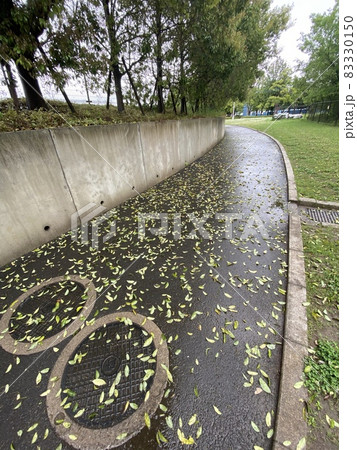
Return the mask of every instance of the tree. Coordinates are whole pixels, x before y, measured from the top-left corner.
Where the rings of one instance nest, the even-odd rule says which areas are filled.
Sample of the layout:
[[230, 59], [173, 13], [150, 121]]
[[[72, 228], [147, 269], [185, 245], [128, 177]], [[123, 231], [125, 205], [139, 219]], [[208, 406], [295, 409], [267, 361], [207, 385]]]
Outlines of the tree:
[[38, 41], [38, 47], [41, 57], [38, 61], [39, 65], [42, 69], [40, 74], [49, 74], [54, 82], [55, 86], [63, 95], [71, 111], [74, 112], [74, 108], [66, 94], [64, 88], [65, 84], [74, 76], [76, 80], [83, 79], [87, 91], [93, 79], [101, 82], [104, 73], [102, 69], [104, 64], [102, 53], [98, 47], [94, 48], [88, 38], [94, 31], [88, 21], [84, 19], [81, 9], [81, 2], [69, 0], [63, 3], [63, 9], [50, 21], [42, 39]]
[[146, 50], [142, 47], [142, 54], [138, 54], [137, 48], [139, 45], [139, 41], [143, 39], [142, 26], [144, 14], [143, 4], [140, 2], [132, 2], [129, 0], [94, 0], [86, 1], [82, 0], [82, 16], [86, 23], [90, 25], [87, 32], [87, 39], [94, 48], [99, 48], [106, 56], [108, 71], [108, 84], [109, 86], [112, 73], [113, 77], [118, 113], [124, 112], [125, 108], [122, 82], [122, 78], [127, 74], [133, 87], [135, 96], [139, 99], [136, 92], [131, 72], [132, 68], [142, 60], [142, 56], [145, 55]]
[[1, 66], [5, 83], [9, 91], [11, 98], [12, 98], [15, 110], [18, 111], [20, 107], [20, 105], [16, 89], [17, 86], [16, 81], [14, 78], [10, 64], [6, 61], [2, 59], [1, 60]]
[[268, 90], [269, 97], [267, 99], [264, 105], [266, 109], [271, 109], [273, 108], [290, 106], [294, 101], [292, 85], [291, 71], [288, 69], [284, 69], [277, 80], [273, 80]]
[[40, 75], [49, 74], [71, 108], [63, 87], [71, 77], [85, 79], [85, 86], [96, 85], [106, 90], [109, 98], [113, 79], [118, 112], [124, 112], [125, 102], [135, 100], [143, 112], [142, 102], [150, 103], [157, 102], [157, 109], [160, 114], [171, 101], [174, 112], [186, 114], [189, 108], [196, 112], [199, 108], [223, 108], [229, 99], [242, 100], [248, 89], [259, 75], [259, 64], [273, 52], [275, 39], [285, 27], [288, 19], [288, 8], [270, 9], [272, 0], [159, 0], [3, 0], [0, 9], [0, 43], [2, 52], [8, 59], [15, 61], [22, 78], [29, 108], [45, 106], [37, 79]]
[[302, 34], [300, 49], [309, 55], [309, 60], [304, 68], [304, 73], [308, 87], [306, 91], [305, 98], [308, 103], [325, 100], [337, 100], [339, 93], [339, 66], [338, 62], [339, 48], [339, 23], [338, 0], [336, 0], [334, 7], [323, 14], [315, 14], [311, 15], [312, 27], [308, 34]]
[[284, 60], [280, 56], [269, 60], [259, 67], [262, 74], [258, 79], [252, 89], [251, 88], [247, 97], [247, 101], [251, 110], [255, 111], [264, 110], [269, 110], [271, 111], [275, 109], [289, 106], [298, 100], [295, 94], [296, 90], [294, 86], [294, 82], [292, 78], [292, 72]]
[[36, 57], [36, 52], [38, 49], [38, 39], [46, 29], [49, 19], [61, 6], [61, 1], [57, 0], [28, 0], [24, 3], [14, 0], [2, 0], [0, 10], [0, 44], [1, 54], [15, 62], [21, 80], [27, 103], [28, 109], [47, 108], [47, 104], [43, 98], [37, 76], [38, 76]]
[[286, 26], [289, 18], [289, 7], [270, 9], [271, 0], [257, 0], [251, 1], [239, 0], [233, 1], [223, 0], [218, 3], [212, 0], [209, 2], [204, 2], [196, 22], [197, 26], [195, 39], [192, 46], [191, 55], [195, 95], [203, 100], [203, 103], [210, 107], [219, 107], [230, 98], [243, 100], [246, 96], [249, 87], [253, 84], [260, 73], [259, 64], [272, 54], [276, 39]]

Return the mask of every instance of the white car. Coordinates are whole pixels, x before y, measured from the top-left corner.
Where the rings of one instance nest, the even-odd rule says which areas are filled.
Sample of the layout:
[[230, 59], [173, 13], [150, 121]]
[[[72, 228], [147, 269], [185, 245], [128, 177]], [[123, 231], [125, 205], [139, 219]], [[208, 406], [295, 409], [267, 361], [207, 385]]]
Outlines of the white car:
[[287, 112], [279, 112], [281, 113], [277, 113], [273, 115], [273, 118], [276, 119], [289, 118], [289, 113]]
[[303, 115], [300, 113], [296, 113], [298, 114], [288, 114], [288, 118], [297, 119], [303, 118]]

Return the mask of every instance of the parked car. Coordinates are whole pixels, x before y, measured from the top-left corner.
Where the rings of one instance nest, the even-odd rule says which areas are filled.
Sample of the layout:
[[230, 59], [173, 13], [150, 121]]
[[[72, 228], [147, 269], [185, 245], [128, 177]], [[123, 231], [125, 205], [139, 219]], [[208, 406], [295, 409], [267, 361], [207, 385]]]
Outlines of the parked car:
[[298, 119], [303, 118], [303, 114], [301, 113], [290, 113], [287, 111], [278, 111], [277, 113], [273, 115], [273, 118], [278, 120], [279, 119], [285, 118], [287, 119], [291, 118], [294, 119]]
[[273, 115], [273, 118], [278, 120], [279, 119], [285, 118], [289, 118], [289, 113], [284, 111], [285, 112], [279, 112]]

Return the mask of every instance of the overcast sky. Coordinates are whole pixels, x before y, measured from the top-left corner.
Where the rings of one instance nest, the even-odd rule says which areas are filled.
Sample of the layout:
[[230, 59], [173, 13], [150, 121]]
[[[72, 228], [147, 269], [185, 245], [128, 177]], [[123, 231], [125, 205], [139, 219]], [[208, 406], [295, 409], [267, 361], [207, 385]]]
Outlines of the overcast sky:
[[291, 67], [295, 66], [297, 60], [306, 60], [309, 58], [298, 49], [300, 34], [302, 33], [308, 33], [312, 24], [309, 16], [313, 13], [322, 13], [333, 7], [336, 1], [332, 0], [273, 0], [273, 6], [292, 5], [291, 16], [291, 27], [289, 27], [287, 31], [283, 32], [278, 44], [278, 46], [281, 50], [281, 56]]

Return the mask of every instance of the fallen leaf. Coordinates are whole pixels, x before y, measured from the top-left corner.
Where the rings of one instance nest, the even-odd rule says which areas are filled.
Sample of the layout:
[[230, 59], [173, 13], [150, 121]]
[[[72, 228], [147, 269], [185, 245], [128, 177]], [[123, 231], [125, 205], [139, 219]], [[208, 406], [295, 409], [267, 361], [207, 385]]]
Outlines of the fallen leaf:
[[107, 384], [105, 380], [98, 378], [93, 380], [92, 379], [92, 383], [96, 386], [98, 387], [103, 386]]
[[271, 390], [267, 383], [261, 378], [259, 378], [259, 382], [261, 387], [265, 392], [270, 394], [271, 392]]

